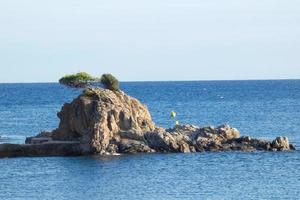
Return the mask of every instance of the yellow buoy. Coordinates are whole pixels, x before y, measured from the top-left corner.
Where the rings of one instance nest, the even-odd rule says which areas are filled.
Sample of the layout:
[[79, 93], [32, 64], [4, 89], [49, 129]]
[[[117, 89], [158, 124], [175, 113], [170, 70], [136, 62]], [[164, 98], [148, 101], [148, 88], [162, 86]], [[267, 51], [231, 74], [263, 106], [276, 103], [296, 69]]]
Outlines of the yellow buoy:
[[171, 117], [174, 118], [176, 117], [176, 112], [174, 111], [171, 112]]

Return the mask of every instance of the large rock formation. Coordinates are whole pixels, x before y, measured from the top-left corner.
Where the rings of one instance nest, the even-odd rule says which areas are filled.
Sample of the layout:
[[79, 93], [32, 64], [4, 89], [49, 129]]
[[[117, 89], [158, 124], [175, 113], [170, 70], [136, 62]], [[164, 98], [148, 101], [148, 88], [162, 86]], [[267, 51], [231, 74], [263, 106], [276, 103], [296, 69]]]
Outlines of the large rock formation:
[[127, 95], [121, 91], [112, 91], [105, 89], [90, 89], [85, 90], [81, 95], [70, 103], [66, 103], [58, 114], [60, 121], [59, 127], [55, 130], [51, 132], [43, 132], [36, 136], [26, 139], [26, 145], [0, 147], [0, 156], [3, 155], [9, 156], [9, 152], [13, 152], [13, 156], [19, 155], [24, 156], [29, 151], [28, 155], [72, 155], [95, 154], [111, 154], [128, 153], [151, 152], [190, 152], [213, 151], [226, 151], [233, 150], [250, 151], [259, 150], [276, 151], [291, 150], [295, 149], [293, 145], [289, 144], [288, 139], [284, 137], [278, 137], [274, 141], [270, 142], [263, 140], [253, 139], [248, 136], [241, 137], [238, 130], [227, 125], [223, 125], [218, 127], [206, 127], [202, 128], [191, 125], [179, 125], [171, 129], [166, 130], [155, 125], [146, 106], [142, 104], [136, 99]]
[[58, 114], [60, 121], [59, 128], [55, 130], [50, 134], [53, 140], [72, 140], [80, 141], [83, 153], [100, 153], [98, 154], [119, 152], [119, 148], [125, 148], [126, 145], [139, 141], [139, 145], [143, 145], [143, 137], [146, 132], [154, 131], [156, 127], [152, 120], [147, 107], [143, 105], [137, 100], [120, 91], [114, 91], [103, 89], [86, 89], [84, 93], [77, 98], [70, 104], [66, 103]]

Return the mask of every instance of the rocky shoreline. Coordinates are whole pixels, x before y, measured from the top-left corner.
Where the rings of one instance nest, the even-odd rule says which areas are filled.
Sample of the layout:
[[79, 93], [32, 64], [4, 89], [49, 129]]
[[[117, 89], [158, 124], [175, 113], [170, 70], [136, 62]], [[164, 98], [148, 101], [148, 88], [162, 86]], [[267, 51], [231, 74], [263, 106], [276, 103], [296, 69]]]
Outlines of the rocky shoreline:
[[289, 143], [288, 138], [284, 137], [278, 137], [271, 142], [264, 140], [252, 138], [249, 136], [241, 136], [238, 130], [227, 125], [222, 125], [218, 127], [200, 127], [192, 125], [177, 125], [172, 129], [164, 129], [155, 125], [146, 106], [142, 104], [136, 99], [127, 95], [121, 91], [112, 91], [107, 89], [95, 88], [88, 88], [78, 97], [70, 103], [66, 103], [58, 114], [60, 121], [59, 127], [51, 132], [43, 132], [34, 137], [27, 138], [25, 144], [0, 144], [0, 157], [29, 156], [65, 156], [98, 154], [101, 155], [110, 155], [132, 153], [177, 152], [187, 153], [192, 152], [215, 151], [284, 151], [295, 150], [295, 147]]

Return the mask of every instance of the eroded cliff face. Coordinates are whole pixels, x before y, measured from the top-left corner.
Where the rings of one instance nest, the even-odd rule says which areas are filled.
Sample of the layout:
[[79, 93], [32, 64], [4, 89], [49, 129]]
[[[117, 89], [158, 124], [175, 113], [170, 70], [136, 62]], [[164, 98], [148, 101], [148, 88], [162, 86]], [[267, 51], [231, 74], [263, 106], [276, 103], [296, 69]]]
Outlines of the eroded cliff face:
[[[122, 144], [124, 145], [130, 142], [130, 140], [137, 141], [143, 141], [144, 133], [155, 130], [155, 125], [152, 120], [149, 112], [146, 106], [141, 104], [138, 100], [125, 94], [123, 91], [112, 91], [105, 89], [88, 89], [71, 103], [66, 103], [58, 114], [60, 121], [59, 128], [53, 131], [51, 137], [55, 140], [76, 140], [80, 141], [83, 151], [87, 153], [94, 152], [102, 154], [105, 153], [113, 153], [118, 152]], [[143, 145], [141, 142], [139, 145]]]
[[[182, 152], [186, 153], [191, 152], [214, 151], [229, 151], [233, 150], [246, 151], [264, 150], [269, 151], [277, 151], [294, 150], [295, 146], [291, 145], [286, 137], [279, 137], [271, 142], [257, 139], [246, 136], [241, 137], [238, 130], [227, 125], [223, 125], [218, 127], [199, 127], [191, 125], [178, 125], [171, 129], [166, 129], [155, 126], [147, 107], [134, 98], [129, 96], [121, 91], [112, 91], [105, 89], [96, 88], [85, 90], [82, 94], [70, 103], [66, 103], [58, 114], [60, 121], [59, 127], [55, 130], [51, 132], [44, 132], [35, 137], [26, 139], [26, 144], [36, 144], [40, 145], [45, 144], [74, 144], [75, 154], [107, 154], [153, 152]], [[59, 154], [65, 153], [60, 150]]]

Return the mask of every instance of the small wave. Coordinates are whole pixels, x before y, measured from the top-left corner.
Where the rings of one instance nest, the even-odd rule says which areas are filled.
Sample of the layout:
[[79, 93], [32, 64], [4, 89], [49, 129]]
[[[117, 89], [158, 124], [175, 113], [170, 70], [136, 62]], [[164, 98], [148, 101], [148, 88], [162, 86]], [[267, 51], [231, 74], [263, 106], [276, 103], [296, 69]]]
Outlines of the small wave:
[[10, 135], [0, 134], [0, 143], [24, 143], [24, 142], [26, 138], [25, 136], [17, 135]]

